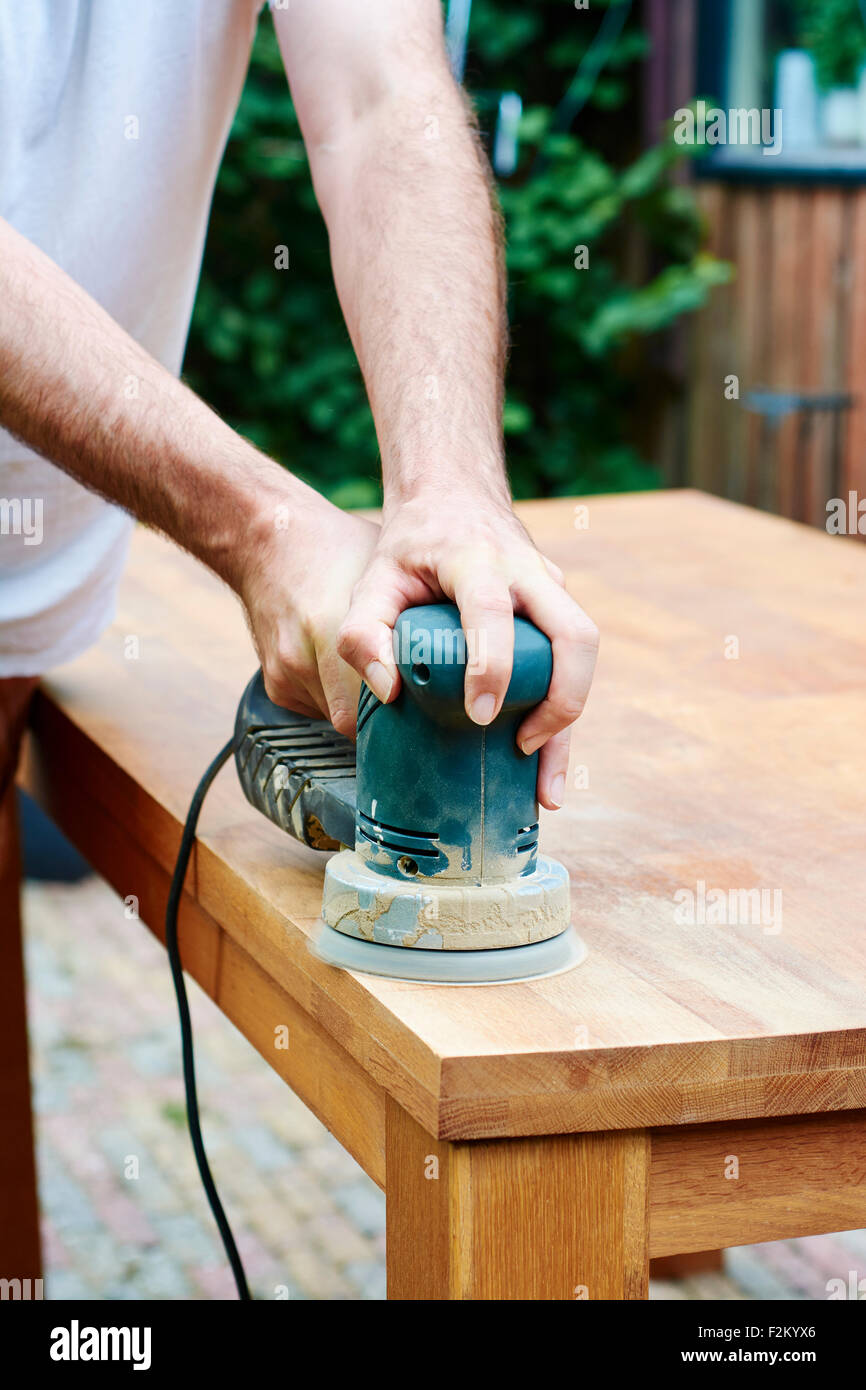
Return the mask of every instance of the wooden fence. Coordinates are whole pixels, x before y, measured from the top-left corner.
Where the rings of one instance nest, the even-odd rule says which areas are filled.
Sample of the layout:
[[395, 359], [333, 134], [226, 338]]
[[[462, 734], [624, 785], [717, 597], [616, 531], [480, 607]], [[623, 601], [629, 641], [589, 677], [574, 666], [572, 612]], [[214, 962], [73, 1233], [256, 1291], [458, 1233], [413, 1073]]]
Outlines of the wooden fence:
[[[866, 498], [866, 188], [766, 185], [706, 182], [696, 190], [708, 222], [710, 251], [734, 264], [735, 281], [714, 291], [710, 304], [692, 320], [689, 332], [685, 480], [691, 485], [817, 525], [826, 525], [828, 499], [847, 498], [849, 489]], [[790, 399], [805, 395], [806, 403]]]

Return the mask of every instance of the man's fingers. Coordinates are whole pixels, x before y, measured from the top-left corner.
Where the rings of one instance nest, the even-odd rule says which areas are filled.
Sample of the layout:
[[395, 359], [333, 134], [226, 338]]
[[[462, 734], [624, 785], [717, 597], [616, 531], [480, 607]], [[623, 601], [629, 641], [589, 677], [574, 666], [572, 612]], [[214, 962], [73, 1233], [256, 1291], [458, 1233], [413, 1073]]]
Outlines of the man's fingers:
[[337, 635], [337, 652], [366, 682], [375, 695], [385, 704], [397, 693], [399, 679], [393, 652], [392, 629], [407, 603], [394, 576], [389, 576], [384, 565], [374, 563], [356, 587], [349, 611]]
[[[517, 743], [530, 755], [570, 725], [581, 714], [592, 679], [598, 641], [596, 626], [567, 594], [560, 568], [540, 555], [528, 578], [509, 583], [511, 576], [495, 552], [483, 554], [484, 546], [464, 546], [451, 550], [446, 563], [433, 566], [437, 583], [381, 553], [374, 559], [354, 590], [350, 609], [338, 633], [336, 646], [339, 657], [364, 679], [379, 699], [387, 703], [398, 694], [400, 680], [393, 649], [393, 631], [402, 612], [409, 606], [436, 597], [436, 592], [454, 596], [467, 642], [465, 705], [469, 718], [485, 727], [498, 716], [512, 675], [515, 608], [549, 636], [553, 649], [553, 675], [546, 699], [522, 722]], [[324, 678], [332, 721], [346, 733], [354, 729], [356, 709], [348, 707], [346, 683], [335, 669]], [[539, 778], [539, 795], [546, 806], [556, 805], [560, 774], [565, 782], [561, 746], [547, 754]]]
[[340, 658], [335, 649], [325, 649], [320, 656], [318, 669], [330, 722], [339, 733], [351, 738], [355, 738], [360, 680], [356, 671]]
[[489, 570], [467, 572], [458, 577], [455, 587], [455, 597], [467, 643], [467, 667], [465, 681], [465, 705], [467, 714], [477, 725], [488, 725], [499, 712], [511, 677], [514, 645], [514, 615], [511, 594], [504, 576], [499, 577]]
[[518, 732], [517, 741], [524, 753], [530, 754], [545, 744], [550, 737], [572, 724], [582, 713], [591, 683], [597, 655], [599, 636], [596, 626], [570, 596], [554, 582], [532, 584], [517, 593], [523, 612], [551, 639], [553, 651], [553, 673], [547, 696], [525, 719]]
[[565, 576], [561, 568], [553, 561], [543, 555], [541, 557], [545, 566], [552, 577], [560, 587], [564, 588], [566, 583]]
[[537, 784], [537, 797], [542, 805], [551, 810], [560, 808], [564, 799], [569, 756], [570, 737], [571, 729], [566, 728], [548, 739], [539, 752], [539, 760]]
[[262, 666], [266, 694], [277, 706], [314, 719], [325, 718], [328, 707], [324, 692], [315, 673], [310, 671], [302, 677], [285, 666], [268, 661]]

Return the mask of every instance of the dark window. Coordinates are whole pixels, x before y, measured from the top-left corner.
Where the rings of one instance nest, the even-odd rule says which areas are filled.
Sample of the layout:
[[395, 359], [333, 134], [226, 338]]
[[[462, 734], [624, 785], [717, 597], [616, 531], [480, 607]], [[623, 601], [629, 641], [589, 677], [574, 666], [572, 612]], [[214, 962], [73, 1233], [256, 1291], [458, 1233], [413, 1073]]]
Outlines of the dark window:
[[[698, 0], [697, 87], [699, 98], [695, 108], [694, 139], [707, 148], [698, 165], [701, 173], [716, 178], [727, 171], [738, 176], [866, 180], [866, 0]], [[680, 116], [682, 136], [686, 136], [685, 117]]]

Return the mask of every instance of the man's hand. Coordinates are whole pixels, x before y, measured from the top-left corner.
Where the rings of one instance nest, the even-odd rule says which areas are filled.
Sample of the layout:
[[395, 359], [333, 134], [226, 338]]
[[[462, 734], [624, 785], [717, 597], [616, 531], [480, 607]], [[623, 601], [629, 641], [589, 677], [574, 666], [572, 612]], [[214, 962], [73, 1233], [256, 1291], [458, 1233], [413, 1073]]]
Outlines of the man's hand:
[[469, 651], [483, 653], [483, 660], [467, 670], [465, 693], [467, 714], [479, 725], [488, 725], [499, 712], [511, 675], [513, 655], [513, 620], [515, 612], [531, 620], [550, 637], [553, 648], [553, 675], [547, 698], [522, 722], [517, 743], [527, 755], [541, 748], [538, 784], [538, 799], [550, 810], [562, 804], [568, 761], [570, 726], [582, 712], [592, 678], [599, 636], [594, 624], [565, 591], [562, 571], [539, 553], [509, 506], [470, 492], [435, 502], [427, 495], [385, 510], [385, 520], [370, 563], [354, 590], [351, 607], [337, 639], [337, 650], [386, 703], [394, 698], [400, 686], [393, 655], [391, 631], [405, 607], [447, 598], [458, 604]]
[[339, 732], [354, 735], [360, 676], [336, 654], [337, 633], [348, 611], [353, 589], [370, 561], [380, 532], [377, 524], [343, 512], [322, 499], [311, 505], [298, 526], [289, 531], [271, 527], [250, 548], [238, 586], [262, 666], [267, 694], [279, 705], [316, 718], [327, 717]]

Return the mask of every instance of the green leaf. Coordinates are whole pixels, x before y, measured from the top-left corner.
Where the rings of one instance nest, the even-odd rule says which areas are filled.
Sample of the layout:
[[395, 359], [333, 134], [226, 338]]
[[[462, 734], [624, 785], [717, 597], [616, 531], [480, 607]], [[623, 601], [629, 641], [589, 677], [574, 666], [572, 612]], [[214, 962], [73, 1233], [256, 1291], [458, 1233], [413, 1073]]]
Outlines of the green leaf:
[[533, 414], [530, 408], [523, 402], [510, 397], [505, 402], [503, 413], [503, 427], [505, 435], [517, 435], [523, 433], [530, 428], [533, 422]]
[[645, 286], [636, 290], [623, 290], [602, 306], [584, 328], [582, 336], [587, 351], [595, 355], [620, 342], [631, 333], [650, 333], [667, 326], [673, 319], [702, 305], [711, 287], [728, 282], [732, 277], [732, 270], [728, 264], [702, 254], [697, 256], [689, 265], [669, 266]]
[[376, 480], [363, 477], [350, 477], [342, 480], [327, 489], [327, 495], [334, 504], [347, 510], [377, 507], [381, 504], [381, 486]]

